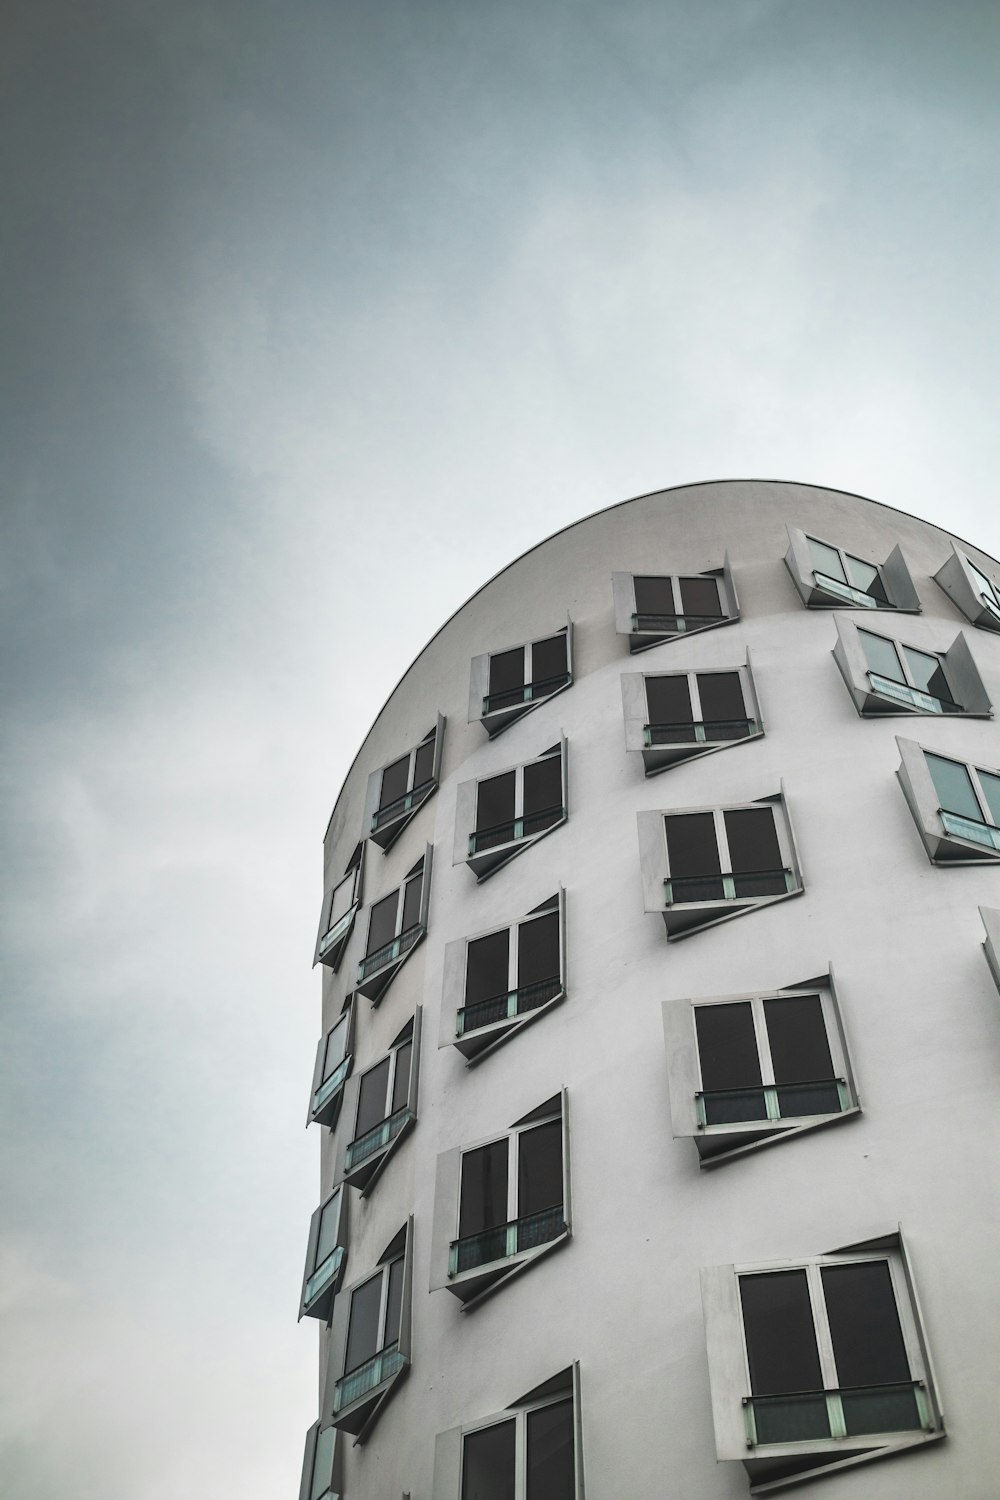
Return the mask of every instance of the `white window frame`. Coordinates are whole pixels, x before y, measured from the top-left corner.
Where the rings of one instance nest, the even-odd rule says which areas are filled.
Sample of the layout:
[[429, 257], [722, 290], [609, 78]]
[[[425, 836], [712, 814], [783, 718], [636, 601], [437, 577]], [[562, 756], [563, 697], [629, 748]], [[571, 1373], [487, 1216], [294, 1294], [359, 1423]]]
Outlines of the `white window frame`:
[[[341, 1014], [331, 1027], [325, 1031], [318, 1042], [306, 1125], [315, 1123], [332, 1128], [336, 1125], [344, 1086], [353, 1068], [355, 1016], [354, 996], [352, 991], [344, 1000]], [[344, 1027], [344, 1051], [341, 1059], [328, 1077], [324, 1077], [330, 1040], [339, 1027]]]
[[[396, 889], [397, 905], [393, 938], [371, 954], [367, 954], [360, 959], [357, 972], [356, 991], [371, 999], [373, 1006], [378, 1004], [398, 971], [427, 934], [433, 845], [427, 844], [423, 855], [407, 873]], [[406, 894], [409, 887], [416, 880], [422, 881], [418, 918], [417, 922], [404, 930], [402, 926]], [[394, 893], [390, 891], [369, 906], [365, 945], [367, 949], [374, 908]], [[403, 947], [403, 938], [410, 932], [414, 933], [412, 940]]]
[[952, 554], [933, 577], [959, 610], [974, 626], [994, 632], [1000, 632], [1000, 586], [991, 579], [985, 570], [952, 542]]
[[[535, 635], [530, 639], [475, 656], [471, 661], [468, 723], [481, 723], [489, 738], [493, 739], [516, 721], [571, 687], [574, 679], [573, 640], [573, 623], [567, 615], [566, 623], [553, 630]], [[520, 702], [493, 709], [488, 707], [490, 659], [518, 650], [524, 655], [524, 692], [527, 696]], [[534, 647], [555, 639], [561, 635], [566, 636], [567, 681], [547, 692], [535, 695], [532, 677]]]
[[[833, 653], [858, 712], [862, 717], [911, 716], [993, 718], [992, 706], [964, 633], [960, 632], [945, 651], [911, 639], [901, 640], [883, 629], [868, 631], [893, 645], [907, 681], [906, 685], [895, 685], [896, 691], [877, 686], [888, 681], [869, 668], [863, 645], [858, 637], [859, 626], [845, 615], [837, 614], [835, 620], [838, 637]], [[955, 701], [955, 709], [947, 709], [941, 701], [912, 686], [905, 658], [899, 650], [901, 645], [939, 659]]]
[[[647, 778], [688, 760], [747, 743], [763, 736], [764, 727], [752, 673], [748, 650], [744, 664], [728, 666], [713, 665], [683, 670], [621, 674], [626, 751], [641, 755]], [[694, 726], [704, 722], [697, 717], [701, 713], [698, 677], [732, 674], [739, 676], [747, 722], [753, 726], [747, 735], [732, 738], [658, 744], [651, 743], [651, 728], [646, 683], [657, 678], [687, 678], [690, 693]]]
[[[422, 740], [371, 773], [368, 780], [363, 821], [366, 837], [387, 853], [405, 828], [439, 787], [443, 740], [446, 719], [438, 712], [435, 726]], [[382, 812], [397, 808], [392, 817], [383, 817], [379, 810], [383, 775], [385, 771], [403, 759], [405, 754], [409, 759], [406, 794]], [[434, 748], [433, 762], [430, 780], [420, 785], [428, 788], [416, 801], [413, 796], [421, 788], [414, 786], [414, 780], [418, 753], [433, 741]]]
[[585, 1500], [581, 1407], [580, 1372], [576, 1362], [565, 1373], [565, 1383], [558, 1377], [540, 1384], [505, 1410], [470, 1422], [438, 1434], [435, 1445], [434, 1477], [431, 1500], [461, 1500], [463, 1476], [465, 1438], [514, 1419], [518, 1424], [515, 1428], [515, 1500], [525, 1500], [527, 1448], [526, 1442], [527, 1420], [530, 1413], [568, 1401], [572, 1402], [572, 1426], [574, 1441], [574, 1480], [575, 1500]]
[[[978, 779], [979, 769], [1000, 777], [1000, 769], [982, 767], [935, 747], [926, 746], [897, 736], [895, 741], [902, 757], [897, 775], [930, 861], [941, 866], [993, 863], [1000, 859], [1000, 827], [993, 821]], [[969, 772], [973, 792], [983, 812], [982, 832], [991, 836], [977, 839], [972, 833], [973, 824], [970, 820], [942, 809], [939, 796], [926, 759], [928, 755], [953, 762]]]
[[[560, 734], [559, 740], [539, 756], [460, 784], [457, 793], [453, 865], [467, 864], [480, 883], [526, 849], [551, 833], [566, 822], [568, 817], [568, 745], [565, 736]], [[515, 837], [486, 850], [478, 851], [473, 847], [476, 830], [478, 788], [483, 783], [511, 772], [515, 773], [513, 827]], [[533, 833], [523, 833], [524, 772], [530, 766], [552, 758], [560, 756], [562, 806], [561, 815], [549, 825]]]
[[[408, 1372], [412, 1356], [412, 1288], [413, 1220], [412, 1214], [383, 1252], [376, 1266], [342, 1291], [335, 1301], [329, 1348], [321, 1426], [333, 1425], [354, 1435], [357, 1444], [366, 1439], [383, 1407], [399, 1382]], [[349, 1400], [342, 1384], [356, 1371], [345, 1371], [350, 1319], [354, 1295], [379, 1274], [382, 1278], [378, 1320], [379, 1338], [375, 1354], [356, 1369], [364, 1369], [367, 1364], [382, 1361], [376, 1372], [382, 1376]], [[390, 1267], [399, 1258], [403, 1261], [399, 1333], [394, 1350], [384, 1344]]]
[[[845, 547], [799, 528], [787, 527], [789, 547], [784, 559], [796, 588], [808, 608], [862, 609], [866, 611], [919, 613], [921, 606], [910, 572], [900, 547], [896, 546], [883, 563], [876, 563], [861, 555], [861, 551]], [[890, 602], [882, 604], [864, 591], [834, 578], [817, 568], [809, 545], [810, 540], [838, 554], [845, 576], [849, 576], [847, 558], [877, 570]]]
[[[688, 638], [694, 634], [734, 623], [741, 617], [729, 556], [727, 551], [721, 568], [663, 573], [640, 569], [632, 572], [615, 572], [612, 576], [612, 585], [616, 634], [628, 636], [630, 653], [635, 654], [666, 641]], [[639, 630], [635, 596], [634, 580], [636, 576], [669, 579], [675, 604], [680, 601], [679, 580], [691, 578], [711, 578], [717, 582], [723, 615], [706, 623], [688, 627], [686, 621], [680, 628], [665, 631]], [[684, 616], [674, 616], [679, 621]]]
[[[416, 1124], [422, 1008], [417, 1006], [412, 1019], [399, 1032], [388, 1049], [364, 1070], [352, 1076], [345, 1090], [344, 1117], [350, 1128], [341, 1132], [335, 1183], [344, 1182], [360, 1191], [361, 1197], [367, 1197], [390, 1159]], [[357, 1120], [362, 1080], [387, 1059], [389, 1063], [384, 1109], [388, 1112], [360, 1138], [357, 1134]], [[407, 1100], [395, 1113], [390, 1110], [395, 1085], [400, 1049], [411, 1042]], [[385, 1138], [372, 1143], [369, 1151], [359, 1156], [353, 1150], [362, 1139], [380, 1130]], [[388, 1128], [397, 1115], [401, 1117], [395, 1129]]]
[[[321, 963], [336, 972], [346, 950], [363, 897], [365, 846], [364, 841], [356, 847], [342, 877], [324, 893], [313, 963]], [[332, 916], [338, 892], [348, 886], [349, 902], [347, 907], [335, 921]]]

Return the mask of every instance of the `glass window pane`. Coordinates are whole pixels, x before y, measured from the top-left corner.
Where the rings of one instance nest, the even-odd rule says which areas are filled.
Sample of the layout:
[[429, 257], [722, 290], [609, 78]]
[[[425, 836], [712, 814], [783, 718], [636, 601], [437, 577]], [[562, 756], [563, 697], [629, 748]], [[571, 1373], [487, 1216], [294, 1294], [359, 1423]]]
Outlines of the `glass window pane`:
[[412, 1042], [407, 1041], [395, 1049], [396, 1063], [390, 1107], [390, 1113], [394, 1113], [405, 1106], [408, 1100], [410, 1073], [412, 1057]]
[[552, 912], [520, 924], [518, 928], [517, 985], [520, 989], [539, 981], [558, 977], [560, 972], [559, 912]]
[[565, 676], [567, 672], [567, 634], [561, 633], [555, 636], [533, 643], [531, 676], [534, 683]]
[[404, 892], [401, 927], [401, 932], [405, 932], [419, 923], [423, 877], [422, 874], [407, 881]]
[[374, 905], [371, 910], [366, 951], [366, 956], [370, 955], [391, 941], [396, 936], [396, 922], [398, 907], [398, 891], [394, 891]]
[[398, 1342], [400, 1331], [405, 1258], [401, 1256], [389, 1263], [388, 1272], [388, 1286], [384, 1330], [381, 1348]]
[[321, 1213], [314, 1266], [319, 1268], [336, 1247], [340, 1211], [340, 1190], [338, 1189], [324, 1207]]
[[739, 1282], [753, 1395], [786, 1394], [824, 1389], [805, 1270], [792, 1270], [739, 1277]]
[[835, 1266], [823, 1266], [821, 1274], [837, 1369], [838, 1384], [842, 1387], [863, 1386], [909, 1381], [910, 1373], [887, 1261], [877, 1261]]
[[674, 602], [672, 584], [670, 577], [642, 576], [637, 575], [633, 578], [636, 615], [665, 616], [674, 616]]
[[930, 684], [940, 667], [940, 662], [938, 657], [909, 646], [903, 645], [903, 651], [915, 686], [924, 691], [932, 691]]
[[459, 1238], [475, 1235], [508, 1222], [508, 1139], [500, 1140], [464, 1153], [461, 1159]]
[[719, 585], [717, 579], [694, 576], [680, 578], [679, 583], [683, 614], [689, 618], [723, 618], [723, 612], [720, 600]]
[[383, 770], [379, 801], [380, 810], [403, 796], [407, 792], [410, 758], [407, 754]]
[[523, 808], [525, 819], [537, 813], [562, 807], [561, 753], [526, 765], [524, 771]]
[[870, 669], [894, 682], [905, 683], [905, 678], [897, 654], [895, 645], [887, 639], [867, 631], [859, 629], [857, 633]]
[[711, 813], [670, 814], [665, 819], [670, 874], [671, 878], [717, 874], [721, 871], [714, 819]]
[[415, 755], [415, 763], [413, 781], [414, 788], [422, 786], [433, 779], [433, 770], [435, 751], [435, 739], [432, 738], [417, 748]]
[[461, 1500], [515, 1500], [515, 1446], [516, 1438], [515, 1421], [511, 1419], [466, 1435], [463, 1441], [462, 1481]]
[[335, 1427], [329, 1427], [317, 1433], [310, 1500], [320, 1500], [329, 1493], [337, 1431]]
[[733, 873], [753, 873], [780, 869], [783, 861], [775, 827], [774, 815], [770, 808], [751, 808], [726, 811], [724, 815], [730, 858], [730, 867]]
[[517, 1218], [525, 1218], [563, 1203], [562, 1138], [562, 1120], [555, 1120], [522, 1132], [519, 1137]]
[[1000, 827], [1000, 776], [981, 769], [978, 774], [981, 786], [993, 824]]
[[982, 822], [982, 813], [974, 791], [970, 775], [965, 765], [942, 757], [925, 752], [925, 758], [942, 810]]
[[340, 919], [353, 905], [356, 880], [356, 872], [352, 870], [335, 888], [332, 897], [328, 930], [334, 926]]
[[328, 1035], [324, 1058], [323, 1077], [323, 1082], [331, 1075], [343, 1060], [345, 1055], [348, 1030], [348, 1017], [345, 1013]]
[[839, 553], [836, 549], [814, 538], [807, 537], [807, 542], [814, 569], [823, 573], [841, 582], [848, 582]]
[[852, 586], [867, 593], [878, 602], [885, 604], [890, 603], [879, 569], [874, 565], [853, 556], [847, 555], [846, 562], [849, 581]]
[[738, 672], [715, 672], [696, 675], [701, 703], [701, 717], [708, 724], [716, 723], [728, 725], [747, 720], [747, 709], [744, 702], [742, 683]]
[[571, 1399], [527, 1413], [527, 1457], [526, 1500], [574, 1500], [575, 1492], [573, 1427], [573, 1404]]
[[509, 931], [505, 930], [470, 942], [467, 948], [465, 1004], [470, 1005], [482, 1000], [495, 998], [508, 992], [509, 980]]
[[834, 1071], [820, 996], [782, 997], [764, 1000], [764, 1010], [775, 1080], [777, 1084], [812, 1082], [833, 1078]]
[[512, 823], [514, 818], [515, 772], [511, 771], [480, 781], [477, 787], [477, 829], [487, 829], [499, 825]]
[[703, 1089], [708, 1091], [742, 1088], [761, 1084], [761, 1072], [750, 1002], [740, 1002], [731, 1004], [695, 1006], [695, 1020]]
[[344, 1372], [348, 1374], [374, 1355], [379, 1348], [378, 1337], [383, 1274], [379, 1273], [354, 1290], [351, 1296], [351, 1303]]
[[[689, 684], [686, 675], [663, 677], [647, 677], [645, 681], [649, 725], [661, 726], [692, 725], [693, 717]], [[688, 737], [693, 740], [693, 728], [689, 728]]]
[[981, 592], [983, 593], [997, 605], [1000, 606], [1000, 589], [967, 558], [970, 570], [978, 583]]
[[490, 697], [524, 686], [524, 647], [519, 647], [514, 649], [491, 655], [489, 661], [489, 693]]
[[386, 1117], [386, 1105], [390, 1064], [389, 1058], [385, 1058], [361, 1077], [359, 1088], [359, 1097], [355, 1138], [358, 1138], [377, 1125]]

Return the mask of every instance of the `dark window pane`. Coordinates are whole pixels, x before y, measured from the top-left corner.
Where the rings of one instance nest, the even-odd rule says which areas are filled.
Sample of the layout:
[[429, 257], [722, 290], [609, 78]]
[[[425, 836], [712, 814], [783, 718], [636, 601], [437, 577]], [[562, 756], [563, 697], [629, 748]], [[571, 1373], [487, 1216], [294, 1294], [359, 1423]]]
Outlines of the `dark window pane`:
[[573, 1402], [568, 1400], [527, 1413], [527, 1469], [526, 1500], [575, 1500], [573, 1425]]
[[397, 1342], [400, 1332], [404, 1268], [404, 1258], [401, 1256], [391, 1262], [388, 1268], [388, 1286], [384, 1332], [381, 1347], [386, 1347]]
[[506, 1138], [464, 1153], [461, 1160], [459, 1239], [474, 1235], [508, 1222], [508, 1142]]
[[833, 1078], [834, 1071], [820, 996], [771, 998], [764, 1001], [764, 1010], [775, 1080], [777, 1084], [810, 1082]]
[[383, 770], [379, 802], [379, 809], [383, 809], [406, 794], [409, 769], [409, 754], [398, 760]]
[[709, 813], [668, 815], [665, 820], [670, 873], [671, 877], [715, 874], [721, 871], [713, 814]]
[[462, 1483], [461, 1500], [515, 1500], [515, 1421], [509, 1420], [466, 1435], [463, 1441]]
[[839, 1385], [843, 1387], [862, 1386], [909, 1381], [910, 1373], [887, 1261], [875, 1261], [837, 1266], [824, 1266], [821, 1272]]
[[860, 629], [857, 631], [868, 665], [871, 670], [895, 682], [904, 683], [905, 679], [897, 654], [895, 645], [885, 638]]
[[681, 732], [670, 738], [694, 739], [692, 706], [687, 676], [646, 677], [646, 688], [648, 719], [649, 725], [662, 726], [678, 726]]
[[520, 647], [492, 655], [489, 661], [489, 696], [500, 694], [524, 686], [524, 647]]
[[396, 920], [398, 908], [398, 890], [374, 904], [371, 911], [366, 952], [367, 957], [391, 941], [396, 934]]
[[746, 723], [747, 713], [739, 674], [735, 672], [698, 674], [697, 680], [701, 705], [701, 718], [707, 725], [720, 725], [719, 738], [728, 738], [747, 733]]
[[359, 1088], [359, 1098], [355, 1138], [359, 1138], [383, 1120], [386, 1116], [386, 1104], [390, 1063], [389, 1059], [385, 1058], [361, 1077]]
[[336, 1428], [331, 1427], [321, 1430], [317, 1435], [314, 1457], [313, 1477], [309, 1500], [320, 1500], [329, 1493], [337, 1432]]
[[557, 636], [533, 643], [531, 676], [534, 684], [553, 678], [564, 677], [567, 673], [567, 637], [564, 632]]
[[511, 771], [479, 782], [477, 789], [477, 814], [476, 829], [485, 829], [514, 822], [515, 773]]
[[971, 778], [967, 769], [963, 764], [925, 752], [925, 758], [941, 808], [946, 811], [978, 821], [982, 820], [982, 814], [973, 789]]
[[407, 1104], [409, 1090], [410, 1072], [412, 1057], [412, 1042], [407, 1041], [396, 1049], [396, 1065], [389, 1114], [393, 1113], [402, 1108]]
[[377, 1274], [352, 1292], [344, 1373], [349, 1373], [374, 1355], [378, 1349], [378, 1329], [382, 1287], [382, 1274]]
[[557, 912], [553, 912], [520, 924], [518, 929], [517, 984], [519, 989], [541, 980], [558, 976], [560, 971], [559, 938], [559, 916]]
[[314, 1266], [320, 1267], [335, 1248], [340, 1208], [340, 1193], [338, 1190], [324, 1207], [321, 1213]]
[[404, 893], [401, 928], [403, 933], [419, 923], [423, 874], [407, 881]]
[[523, 808], [525, 819], [549, 809], [559, 809], [562, 805], [561, 753], [527, 765], [524, 769], [524, 793]]
[[329, 1033], [325, 1051], [323, 1073], [323, 1082], [331, 1075], [343, 1060], [345, 1054], [348, 1031], [348, 1018], [345, 1014]]
[[723, 612], [720, 601], [718, 580], [694, 576], [681, 578], [679, 582], [683, 613], [687, 617], [723, 618]]
[[413, 783], [414, 788], [424, 785], [432, 779], [435, 751], [435, 740], [431, 739], [416, 749]]
[[722, 1005], [695, 1006], [695, 1018], [703, 1088], [707, 1091], [748, 1088], [762, 1083], [751, 1005], [747, 1002]]
[[335, 888], [332, 895], [328, 929], [333, 927], [353, 905], [356, 882], [356, 871], [351, 871]]
[[751, 808], [726, 811], [724, 817], [730, 856], [730, 868], [734, 874], [775, 871], [781, 868], [783, 862], [776, 831], [773, 811], [769, 808]]
[[821, 1390], [823, 1385], [805, 1270], [794, 1270], [739, 1277], [739, 1281], [753, 1395], [766, 1395]]
[[554, 1120], [521, 1133], [519, 1140], [518, 1175], [518, 1218], [525, 1218], [563, 1203], [562, 1141], [562, 1120]]
[[675, 613], [671, 579], [667, 577], [643, 576], [636, 575], [633, 580], [634, 586], [636, 615], [671, 616]]
[[505, 930], [470, 942], [467, 949], [465, 1004], [470, 1005], [485, 999], [490, 999], [507, 993], [509, 981], [509, 932]]

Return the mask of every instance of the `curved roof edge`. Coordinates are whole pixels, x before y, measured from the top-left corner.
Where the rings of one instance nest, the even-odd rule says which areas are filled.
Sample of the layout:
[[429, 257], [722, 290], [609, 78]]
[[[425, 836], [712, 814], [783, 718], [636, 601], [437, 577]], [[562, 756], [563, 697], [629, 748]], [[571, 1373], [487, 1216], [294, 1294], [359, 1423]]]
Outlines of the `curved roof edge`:
[[858, 493], [801, 480], [732, 477], [721, 479], [692, 481], [638, 494], [596, 509], [557, 529], [523, 551], [482, 583], [447, 617], [421, 648], [395, 683], [371, 723], [343, 777], [324, 829], [324, 842], [347, 781], [364, 750], [368, 739], [402, 683], [436, 639], [481, 592], [532, 553], [561, 535], [600, 515], [656, 495], [668, 495], [677, 491], [737, 484], [762, 484], [801, 487], [837, 495], [845, 495], [930, 526], [966, 547], [971, 547], [1000, 565], [1000, 561], [980, 547], [922, 517]]

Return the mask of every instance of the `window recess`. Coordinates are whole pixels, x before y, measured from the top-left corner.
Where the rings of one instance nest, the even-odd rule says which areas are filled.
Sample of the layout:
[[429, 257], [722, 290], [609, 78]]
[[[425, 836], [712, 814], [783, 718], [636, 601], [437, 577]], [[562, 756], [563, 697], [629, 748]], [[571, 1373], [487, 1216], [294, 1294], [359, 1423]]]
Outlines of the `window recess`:
[[701, 1277], [718, 1459], [742, 1461], [751, 1479], [751, 1494], [771, 1493], [808, 1478], [940, 1440], [944, 1430], [907, 1253], [899, 1231], [799, 1261], [703, 1268]]
[[567, 820], [567, 743], [563, 737], [537, 758], [495, 775], [460, 784], [457, 796], [454, 864], [467, 863], [480, 881]]
[[385, 1249], [375, 1270], [343, 1291], [334, 1304], [321, 1426], [332, 1425], [355, 1436], [356, 1443], [365, 1441], [384, 1405], [409, 1369], [411, 1356], [412, 1253], [413, 1222], [411, 1217]]
[[439, 1047], [455, 1046], [472, 1065], [566, 998], [565, 892], [561, 890], [534, 908], [524, 918], [488, 932], [450, 943], [446, 947]]
[[564, 1090], [515, 1122], [502, 1136], [447, 1152], [438, 1157], [432, 1251], [431, 1290], [447, 1288], [468, 1307], [566, 1241], [570, 1234], [568, 1124], [567, 1097]]
[[961, 632], [945, 652], [930, 651], [860, 627], [844, 616], [836, 617], [838, 640], [833, 652], [858, 711], [863, 716], [912, 714], [992, 717], [992, 707], [965, 636]]
[[807, 606], [822, 608], [855, 608], [916, 613], [920, 611], [919, 599], [906, 562], [898, 544], [881, 565], [871, 562], [848, 550], [805, 533], [797, 528], [788, 527], [789, 546], [785, 561], [799, 594]]
[[398, 1034], [385, 1056], [364, 1072], [351, 1078], [345, 1088], [344, 1105], [345, 1128], [339, 1146], [336, 1180], [345, 1182], [367, 1196], [389, 1160], [416, 1122], [418, 1069], [422, 1009], [418, 1006], [413, 1018]]
[[335, 1296], [342, 1281], [348, 1245], [348, 1220], [346, 1194], [342, 1186], [338, 1186], [313, 1214], [310, 1225], [300, 1304], [299, 1317], [308, 1316], [328, 1321]]
[[1000, 586], [963, 551], [952, 544], [952, 554], [933, 577], [963, 615], [975, 626], [992, 631], [1000, 631]]
[[860, 1107], [831, 973], [818, 978], [771, 992], [666, 1002], [662, 1005], [673, 1137], [694, 1139], [704, 1168], [781, 1140], [855, 1116]]
[[980, 905], [979, 910], [986, 934], [983, 946], [985, 955], [995, 983], [1000, 991], [1000, 909], [988, 908]]
[[354, 994], [346, 996], [341, 1015], [331, 1029], [320, 1040], [317, 1047], [307, 1123], [315, 1123], [332, 1128], [336, 1125], [341, 1103], [343, 1087], [352, 1070], [354, 1049]]
[[781, 793], [752, 802], [728, 807], [640, 812], [637, 816], [645, 911], [661, 913], [670, 940], [801, 893], [803, 883], [783, 797]]
[[439, 783], [445, 719], [438, 713], [435, 726], [419, 744], [389, 764], [373, 772], [368, 781], [363, 825], [369, 838], [386, 853], [423, 804], [437, 789]]
[[321, 1429], [318, 1421], [307, 1431], [299, 1500], [341, 1500], [343, 1483], [342, 1476], [342, 1438], [337, 1429], [332, 1427]]
[[567, 621], [567, 625], [550, 635], [496, 652], [479, 655], [472, 659], [470, 683], [469, 722], [481, 722], [491, 739], [536, 707], [571, 686], [573, 678], [573, 622]]
[[357, 845], [344, 874], [324, 895], [313, 963], [322, 963], [336, 972], [345, 951], [362, 900], [365, 846], [363, 841]]
[[621, 675], [627, 750], [641, 753], [647, 778], [684, 761], [761, 736], [764, 732], [748, 657], [745, 665], [725, 670], [712, 669]]
[[437, 1435], [431, 1500], [584, 1500], [584, 1487], [579, 1368], [575, 1365], [530, 1390], [505, 1410]]
[[969, 864], [990, 863], [1000, 860], [1000, 770], [988, 769], [937, 753], [908, 740], [896, 737], [902, 761], [896, 773], [930, 859], [937, 864]]
[[739, 607], [727, 553], [722, 567], [696, 574], [658, 575], [615, 572], [612, 581], [616, 633], [628, 636], [630, 652], [634, 653], [671, 639], [731, 623], [739, 618]]
[[428, 917], [432, 846], [428, 844], [422, 858], [413, 866], [400, 886], [370, 906], [365, 955], [359, 965], [356, 989], [375, 1004], [379, 1002], [400, 968], [426, 934]]

